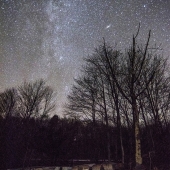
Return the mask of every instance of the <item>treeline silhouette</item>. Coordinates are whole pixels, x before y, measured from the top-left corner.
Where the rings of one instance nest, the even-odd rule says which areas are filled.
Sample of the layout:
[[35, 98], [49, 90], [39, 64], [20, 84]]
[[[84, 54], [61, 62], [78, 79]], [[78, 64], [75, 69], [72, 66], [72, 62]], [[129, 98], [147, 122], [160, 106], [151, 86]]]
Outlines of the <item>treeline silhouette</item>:
[[[75, 80], [70, 93], [67, 98], [68, 100], [65, 106], [65, 112], [68, 117], [92, 122], [93, 137], [90, 141], [94, 141], [93, 145], [95, 150], [96, 140], [96, 122], [99, 122], [104, 125], [106, 136], [107, 159], [110, 161], [114, 158], [116, 162], [119, 161], [123, 164], [129, 163], [130, 164], [129, 168], [134, 167], [139, 170], [146, 166], [151, 169], [155, 169], [160, 162], [168, 162], [168, 156], [170, 153], [168, 148], [169, 144], [169, 130], [170, 90], [170, 77], [168, 63], [168, 59], [160, 54], [160, 48], [155, 46], [153, 48], [150, 44], [151, 31], [149, 31], [145, 44], [139, 45], [137, 39], [139, 32], [140, 24], [136, 35], [133, 35], [131, 46], [124, 51], [116, 50], [118, 49], [107, 45], [104, 38], [102, 45], [95, 49], [94, 53], [84, 58], [84, 64], [81, 69], [81, 74]], [[114, 136], [110, 131], [110, 127], [113, 126], [115, 131]], [[116, 142], [115, 149], [113, 152], [113, 143]], [[98, 158], [97, 153], [94, 157]]]
[[[107, 160], [107, 135], [105, 124], [98, 122], [96, 125], [95, 140], [93, 137], [94, 133], [92, 130], [93, 126], [91, 122], [85, 122], [77, 120], [64, 118], [60, 118], [56, 116], [46, 120], [43, 120], [32, 118], [26, 120], [22, 118], [13, 116], [8, 118], [8, 120], [1, 118], [0, 123], [1, 132], [0, 135], [0, 151], [1, 169], [29, 167], [34, 166], [70, 166], [74, 165], [73, 159], [87, 159], [94, 163], [96, 163], [101, 160]], [[157, 125], [153, 124], [146, 128], [146, 127], [141, 128], [141, 134], [143, 155], [143, 160], [144, 164], [149, 166], [151, 162], [153, 166], [158, 166], [167, 165], [170, 160], [170, 123], [168, 123], [166, 127], [162, 125], [161, 131], [157, 131]], [[131, 136], [131, 131], [126, 127], [122, 127], [123, 138], [123, 142], [125, 150], [125, 162], [127, 167], [134, 166], [129, 164], [135, 162], [130, 162], [130, 158], [134, 156], [134, 150], [131, 150], [131, 142], [129, 136]], [[111, 159], [115, 162], [119, 162], [121, 158], [121, 152], [116, 141], [117, 131], [116, 127], [109, 126], [109, 130], [111, 135]], [[154, 152], [150, 152], [150, 148], [152, 147], [152, 142], [154, 142], [155, 148]], [[151, 135], [153, 140], [151, 142]]]

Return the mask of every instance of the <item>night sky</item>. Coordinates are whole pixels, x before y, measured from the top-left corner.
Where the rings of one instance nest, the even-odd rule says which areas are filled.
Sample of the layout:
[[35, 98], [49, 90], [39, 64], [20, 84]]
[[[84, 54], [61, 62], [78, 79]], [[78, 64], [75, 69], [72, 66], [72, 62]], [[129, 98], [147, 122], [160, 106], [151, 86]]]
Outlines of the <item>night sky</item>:
[[59, 115], [62, 110], [62, 104], [64, 104], [68, 93], [73, 83], [73, 78], [79, 75], [80, 69], [83, 62], [83, 58], [94, 52], [95, 47], [102, 43], [102, 37], [105, 37], [106, 42], [113, 47], [117, 43], [117, 48], [122, 49], [129, 47], [132, 40], [132, 35], [136, 33], [139, 21], [141, 25], [140, 33], [138, 38], [139, 42], [145, 42], [150, 28], [152, 30], [151, 45], [158, 44], [162, 44], [163, 51], [163, 56], [169, 56], [170, 52], [170, 0], [0, 0], [0, 92], [9, 87], [15, 87], [26, 81], [36, 80], [42, 77], [57, 93], [57, 105], [56, 110]]

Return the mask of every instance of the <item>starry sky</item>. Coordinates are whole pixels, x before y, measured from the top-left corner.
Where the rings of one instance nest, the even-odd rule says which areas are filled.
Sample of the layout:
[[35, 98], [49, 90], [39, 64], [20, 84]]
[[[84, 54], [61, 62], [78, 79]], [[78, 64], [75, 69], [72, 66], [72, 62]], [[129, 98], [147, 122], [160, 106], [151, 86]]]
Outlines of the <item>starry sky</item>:
[[83, 58], [93, 53], [95, 47], [102, 43], [103, 36], [107, 43], [112, 46], [116, 44], [118, 49], [124, 49], [128, 47], [132, 41], [132, 35], [136, 33], [140, 21], [141, 26], [138, 41], [144, 43], [147, 37], [149, 29], [152, 29], [151, 45], [160, 44], [163, 49], [162, 53], [166, 56], [170, 56], [170, 0], [0, 0], [0, 92], [7, 88], [16, 87], [26, 81], [33, 81], [42, 78], [57, 92], [57, 100], [56, 113], [61, 115], [62, 107], [66, 100], [66, 96], [69, 92], [73, 83], [73, 78], [77, 77], [80, 73], [80, 69], [83, 62]]

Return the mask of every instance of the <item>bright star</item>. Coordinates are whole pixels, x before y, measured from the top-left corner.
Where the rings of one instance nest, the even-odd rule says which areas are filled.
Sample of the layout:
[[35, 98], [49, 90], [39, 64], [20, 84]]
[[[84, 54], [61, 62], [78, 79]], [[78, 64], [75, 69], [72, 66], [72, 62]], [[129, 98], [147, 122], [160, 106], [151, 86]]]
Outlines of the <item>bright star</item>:
[[111, 27], [111, 24], [110, 24], [106, 26], [105, 29], [107, 29]]

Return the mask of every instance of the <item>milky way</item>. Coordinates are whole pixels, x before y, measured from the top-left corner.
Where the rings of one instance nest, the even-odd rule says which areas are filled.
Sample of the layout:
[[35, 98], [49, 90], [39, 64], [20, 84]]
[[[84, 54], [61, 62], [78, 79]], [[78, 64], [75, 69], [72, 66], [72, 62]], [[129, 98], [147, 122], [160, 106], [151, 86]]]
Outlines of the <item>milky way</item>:
[[77, 76], [83, 62], [83, 58], [92, 53], [94, 49], [102, 42], [102, 38], [105, 37], [107, 43], [114, 47], [116, 43], [118, 48], [123, 49], [130, 46], [132, 36], [137, 30], [139, 21], [141, 25], [140, 33], [138, 38], [139, 42], [145, 43], [149, 28], [152, 30], [152, 37], [151, 45], [162, 43], [163, 53], [167, 57], [170, 53], [170, 0], [0, 0], [0, 92], [6, 88], [15, 87], [26, 81], [36, 80], [40, 78], [44, 78], [51, 87], [57, 92], [57, 106], [56, 112], [61, 115], [62, 106], [73, 83], [73, 78]]

